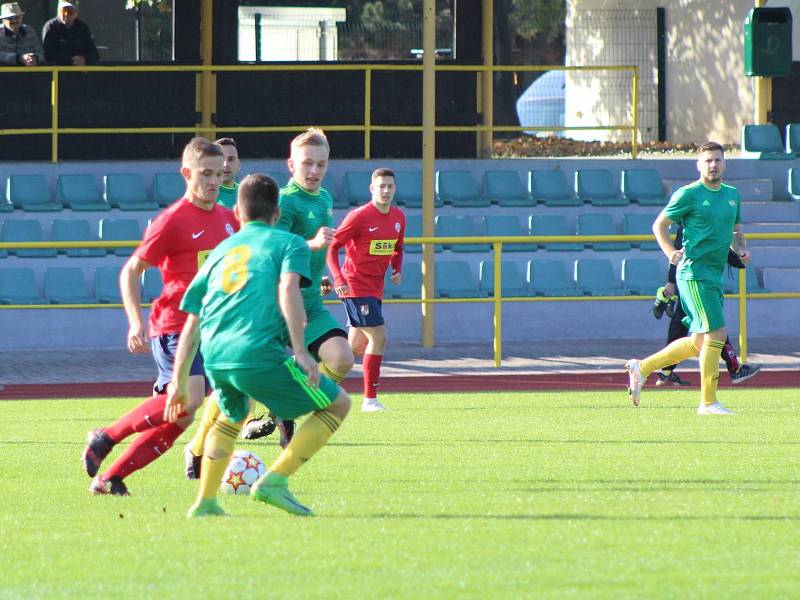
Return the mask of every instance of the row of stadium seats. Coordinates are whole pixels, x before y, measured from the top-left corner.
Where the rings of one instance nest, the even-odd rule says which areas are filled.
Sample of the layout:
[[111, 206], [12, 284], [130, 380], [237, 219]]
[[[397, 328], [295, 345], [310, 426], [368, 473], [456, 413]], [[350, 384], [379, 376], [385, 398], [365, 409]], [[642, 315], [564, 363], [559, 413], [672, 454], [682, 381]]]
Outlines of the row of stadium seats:
[[[68, 242], [87, 241], [139, 241], [142, 233], [136, 219], [100, 219], [97, 232], [93, 231], [89, 221], [84, 219], [69, 220], [65, 219], [57, 219], [52, 222], [50, 241], [64, 241]], [[131, 256], [133, 249], [134, 248], [115, 248], [106, 250], [102, 248], [42, 249], [13, 249], [7, 252], [21, 258], [47, 258], [56, 257], [58, 253], [74, 258], [99, 257], [106, 256], [107, 252], [119, 256]], [[31, 219], [20, 219], [18, 220], [5, 220], [0, 231], [0, 242], [45, 242], [41, 221]], [[7, 256], [6, 250], [0, 250], [0, 258]]]
[[[102, 266], [95, 269], [93, 286], [94, 294], [89, 293], [82, 269], [75, 267], [53, 267], [45, 269], [43, 281], [41, 294], [32, 268], [0, 268], [0, 304], [84, 304], [91, 303], [108, 304], [121, 302], [119, 283], [120, 267]], [[162, 288], [162, 281], [160, 273], [156, 268], [150, 268], [145, 271], [142, 277], [142, 301], [149, 302], [160, 295]]]
[[786, 125], [785, 134], [785, 143], [781, 138], [780, 129], [773, 122], [763, 124], [756, 124], [744, 125], [742, 129], [742, 156], [746, 158], [752, 158], [774, 160], [791, 160], [800, 157], [800, 123], [790, 123]]

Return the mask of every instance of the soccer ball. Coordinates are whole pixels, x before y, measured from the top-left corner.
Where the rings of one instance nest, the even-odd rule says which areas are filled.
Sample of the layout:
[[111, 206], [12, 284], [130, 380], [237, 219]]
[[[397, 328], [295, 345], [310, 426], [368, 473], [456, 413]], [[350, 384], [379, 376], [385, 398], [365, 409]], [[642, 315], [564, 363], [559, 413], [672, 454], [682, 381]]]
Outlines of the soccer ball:
[[236, 450], [232, 456], [221, 482], [221, 489], [224, 493], [239, 495], [246, 495], [250, 493], [251, 486], [265, 473], [266, 469], [264, 462], [253, 452], [246, 450]]

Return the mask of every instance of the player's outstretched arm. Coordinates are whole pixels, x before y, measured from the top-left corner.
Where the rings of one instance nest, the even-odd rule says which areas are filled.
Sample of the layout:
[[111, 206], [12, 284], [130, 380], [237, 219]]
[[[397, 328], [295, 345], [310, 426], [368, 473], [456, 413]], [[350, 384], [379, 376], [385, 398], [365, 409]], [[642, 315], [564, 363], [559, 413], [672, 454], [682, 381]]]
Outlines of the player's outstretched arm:
[[295, 361], [307, 374], [309, 382], [316, 388], [319, 384], [319, 368], [316, 362], [308, 352], [305, 345], [304, 334], [305, 322], [307, 318], [299, 288], [300, 274], [289, 272], [281, 275], [278, 295], [280, 309], [286, 323], [292, 347], [295, 352]]
[[652, 230], [660, 247], [669, 260], [671, 264], [678, 264], [683, 256], [683, 248], [677, 251], [669, 235], [668, 229], [672, 222], [662, 210], [656, 219], [652, 227]]
[[731, 248], [739, 257], [744, 264], [748, 263], [752, 257], [752, 253], [747, 250], [745, 237], [740, 223], [734, 224], [734, 238]]
[[198, 350], [200, 338], [199, 318], [193, 314], [189, 314], [179, 338], [176, 354], [172, 381], [168, 388], [168, 395], [164, 413], [165, 421], [176, 422], [189, 398], [188, 378], [191, 365]]
[[120, 275], [120, 285], [121, 297], [129, 324], [129, 328], [127, 340], [127, 346], [130, 352], [135, 353], [145, 352], [148, 350], [144, 324], [141, 311], [141, 276], [150, 265], [136, 256], [131, 256], [122, 269]]

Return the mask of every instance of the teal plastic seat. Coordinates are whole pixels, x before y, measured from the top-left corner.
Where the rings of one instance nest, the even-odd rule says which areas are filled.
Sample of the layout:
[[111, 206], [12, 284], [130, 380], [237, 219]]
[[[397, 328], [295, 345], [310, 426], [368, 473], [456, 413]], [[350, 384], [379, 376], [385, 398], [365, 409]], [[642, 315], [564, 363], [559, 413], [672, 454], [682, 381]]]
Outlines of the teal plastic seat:
[[[348, 206], [358, 206], [367, 203], [371, 196], [369, 188], [371, 183], [371, 173], [367, 172], [345, 172], [343, 180], [343, 191], [341, 195], [341, 204]], [[334, 206], [339, 208], [336, 201]]]
[[477, 281], [469, 265], [466, 261], [437, 261], [435, 269], [435, 283], [436, 297], [443, 298], [472, 298], [484, 296], [479, 289]]
[[[472, 217], [465, 215], [438, 215], [435, 220], [435, 237], [473, 237], [483, 235], [483, 232], [478, 230], [478, 227]], [[488, 252], [492, 247], [488, 244], [483, 243], [467, 244], [452, 244], [446, 243], [441, 245], [437, 245], [437, 251], [442, 248], [456, 252]]]
[[[738, 293], [739, 287], [739, 269], [726, 267], [723, 272], [723, 287], [726, 294]], [[755, 267], [749, 267], [745, 269], [746, 279], [746, 284], [747, 292], [761, 293], [768, 292], [770, 290], [761, 285], [758, 279], [757, 271]]]
[[146, 210], [153, 211], [158, 209], [158, 203], [150, 200], [147, 195], [144, 181], [141, 175], [136, 173], [110, 174], [104, 176], [104, 199], [111, 207], [126, 211]]
[[101, 304], [117, 304], [121, 303], [121, 297], [119, 280], [121, 268], [112, 266], [96, 267], [94, 278], [95, 297], [97, 302]]
[[[528, 287], [519, 265], [515, 262], [511, 261], [501, 261], [501, 288], [503, 297], [525, 297], [534, 295]], [[494, 265], [493, 260], [485, 260], [480, 262], [479, 269], [479, 280], [480, 290], [486, 295], [494, 297]]]
[[421, 264], [417, 262], [404, 262], [402, 269], [402, 280], [399, 286], [391, 282], [389, 278], [391, 269], [387, 270], [386, 280], [384, 287], [384, 296], [388, 298], [397, 299], [402, 299], [421, 298], [421, 293], [422, 281]]
[[525, 188], [517, 172], [509, 170], [486, 170], [483, 175], [483, 195], [489, 202], [493, 202], [504, 207], [529, 206], [533, 206], [537, 203], [529, 194]]
[[[416, 237], [422, 237], [422, 215], [406, 215], [406, 219], [405, 238]], [[404, 251], [408, 253], [422, 253], [422, 244], [404, 244]]]
[[[5, 200], [15, 208], [30, 212], [56, 212], [64, 210], [60, 203], [53, 201], [44, 175], [33, 174], [35, 175], [10, 175], [6, 182]], [[8, 212], [7, 207], [3, 212]]]
[[800, 123], [788, 123], [785, 130], [786, 148], [785, 147], [786, 152], [794, 154], [796, 157], [800, 156]]
[[56, 200], [65, 206], [70, 208], [74, 211], [105, 211], [110, 210], [110, 206], [99, 194], [95, 181], [95, 176], [88, 174], [63, 174], [58, 176], [56, 188]]
[[584, 295], [593, 296], [620, 295], [622, 291], [620, 282], [616, 279], [611, 261], [607, 259], [577, 259], [574, 263], [574, 279], [577, 290]]
[[621, 195], [619, 187], [615, 184], [614, 177], [610, 170], [604, 169], [580, 169], [575, 172], [575, 189], [578, 198], [595, 206], [603, 207], [614, 206], [624, 206], [629, 204], [629, 200]]
[[[622, 233], [625, 235], [653, 235], [652, 226], [656, 216], [633, 213], [634, 214], [624, 214], [622, 221]], [[638, 246], [640, 250], [647, 251], [654, 251], [660, 249], [656, 241], [650, 242], [637, 242], [632, 245]]]
[[[3, 223], [2, 230], [0, 230], [0, 241], [9, 243], [14, 242], [45, 242], [41, 224], [38, 220], [28, 219], [21, 220], [7, 220]], [[51, 258], [57, 256], [57, 250], [50, 248], [37, 248], [35, 249], [9, 249], [9, 254], [14, 255], [20, 258]]]
[[566, 267], [562, 261], [542, 260], [528, 260], [527, 267], [527, 282], [532, 293], [538, 296], [556, 297], [563, 296], [577, 296], [572, 277], [568, 275]]
[[[576, 235], [617, 235], [618, 233], [612, 218], [608, 213], [589, 213], [578, 215]], [[623, 251], [630, 250], [632, 244], [624, 242], [600, 242], [587, 244], [586, 247], [599, 251]]]
[[572, 187], [568, 185], [566, 177], [563, 171], [559, 170], [531, 170], [528, 175], [528, 187], [531, 198], [538, 202], [543, 202], [547, 206], [581, 206], [583, 201], [576, 197]]
[[[141, 234], [139, 230], [138, 222], [134, 219], [101, 219], [99, 225], [99, 239], [102, 241], [130, 241], [139, 242]], [[118, 247], [116, 248], [109, 248], [109, 252], [117, 256], [130, 256], [136, 247]]]
[[[71, 220], [63, 219], [58, 219], [53, 221], [51, 229], [51, 241], [67, 241], [71, 242], [86, 241], [97, 241], [97, 237], [92, 232], [91, 226], [88, 220], [82, 219]], [[67, 248], [63, 249], [59, 249], [58, 252], [72, 258], [101, 257], [106, 255], [106, 250], [102, 248]]]
[[44, 294], [47, 301], [51, 304], [85, 304], [94, 302], [87, 293], [86, 284], [82, 269], [75, 267], [52, 267], [46, 269], [44, 276]]
[[622, 277], [623, 289], [626, 294], [648, 296], [655, 296], [657, 290], [666, 283], [667, 277], [667, 269], [662, 261], [654, 259], [631, 259], [625, 258], [622, 263]]
[[[421, 208], [423, 203], [423, 196], [422, 173], [419, 171], [396, 171], [395, 176], [396, 188], [395, 201], [397, 204], [405, 206], [409, 208]], [[436, 206], [441, 206], [441, 201], [434, 195]]]
[[0, 304], [8, 305], [13, 304], [27, 305], [36, 304], [44, 304], [44, 300], [41, 296], [38, 291], [33, 269], [21, 267], [14, 268], [0, 268]]
[[[536, 214], [529, 217], [529, 230], [531, 235], [536, 236], [572, 236], [575, 232], [568, 227], [565, 215]], [[542, 246], [548, 251], [579, 251], [583, 250], [583, 245], [576, 243], [547, 243]]]
[[13, 212], [15, 209], [12, 203], [3, 196], [0, 200], [0, 213]]
[[153, 177], [153, 183], [152, 200], [161, 207], [166, 207], [184, 196], [186, 189], [186, 182], [180, 173], [174, 172], [169, 173], [156, 173]]
[[790, 160], [796, 158], [793, 153], [785, 151], [779, 128], [771, 123], [744, 125], [742, 129], [742, 149], [741, 154], [742, 158], [754, 158], [762, 160]]
[[666, 193], [659, 173], [654, 169], [626, 169], [622, 171], [621, 178], [622, 191], [625, 198], [642, 206], [662, 206], [666, 205], [667, 201]]
[[150, 303], [160, 296], [163, 288], [163, 283], [161, 274], [158, 268], [150, 267], [142, 274], [141, 289], [142, 302]]
[[[529, 233], [524, 230], [518, 217], [514, 215], [486, 215], [482, 217], [486, 235], [494, 238], [506, 236], [525, 236]], [[536, 251], [537, 244], [515, 243], [503, 243], [503, 252]]]
[[788, 192], [790, 197], [795, 200], [800, 201], [800, 168], [791, 167], [788, 172]]
[[441, 170], [436, 172], [436, 194], [442, 203], [450, 204], [455, 207], [489, 207], [489, 200], [482, 195], [470, 171], [462, 170]]

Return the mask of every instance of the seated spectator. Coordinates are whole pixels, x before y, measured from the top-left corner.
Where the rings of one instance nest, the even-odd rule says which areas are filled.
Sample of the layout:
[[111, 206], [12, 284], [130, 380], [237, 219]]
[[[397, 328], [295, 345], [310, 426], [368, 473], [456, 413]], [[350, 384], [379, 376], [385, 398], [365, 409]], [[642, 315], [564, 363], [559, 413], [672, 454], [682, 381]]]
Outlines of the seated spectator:
[[43, 63], [45, 59], [43, 47], [35, 31], [30, 27], [22, 23], [24, 14], [17, 2], [10, 2], [0, 5], [0, 19], [3, 25], [0, 31], [0, 64], [16, 66], [20, 65], [27, 66], [35, 66]]
[[87, 24], [78, 18], [79, 9], [77, 1], [60, 1], [57, 6], [57, 16], [46, 23], [43, 28], [42, 36], [46, 59], [50, 63], [61, 65], [83, 66], [96, 63], [99, 59], [99, 54]]

